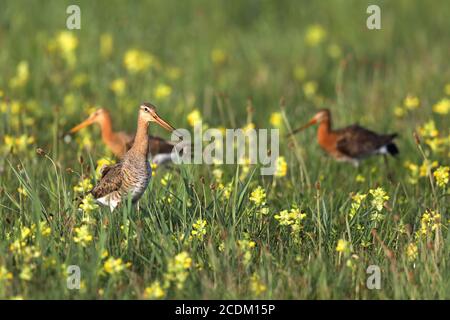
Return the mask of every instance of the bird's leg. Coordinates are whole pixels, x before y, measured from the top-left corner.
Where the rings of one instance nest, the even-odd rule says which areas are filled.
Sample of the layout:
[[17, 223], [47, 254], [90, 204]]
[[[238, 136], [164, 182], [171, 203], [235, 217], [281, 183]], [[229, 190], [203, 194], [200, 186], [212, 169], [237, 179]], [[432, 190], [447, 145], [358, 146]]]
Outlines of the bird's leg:
[[389, 181], [393, 183], [394, 181], [394, 177], [391, 171], [390, 170], [388, 163], [388, 159], [386, 154], [383, 155], [383, 156], [387, 172], [387, 177]]

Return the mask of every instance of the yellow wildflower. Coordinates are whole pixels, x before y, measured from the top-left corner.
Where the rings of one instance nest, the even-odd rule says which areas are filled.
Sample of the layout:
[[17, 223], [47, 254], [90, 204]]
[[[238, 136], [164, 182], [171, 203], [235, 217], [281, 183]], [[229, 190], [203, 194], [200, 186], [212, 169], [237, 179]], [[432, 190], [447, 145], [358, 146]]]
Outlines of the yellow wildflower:
[[146, 71], [151, 67], [157, 64], [157, 61], [155, 57], [147, 52], [135, 49], [131, 49], [126, 52], [124, 56], [124, 60], [123, 61], [125, 66], [130, 73], [136, 73]]
[[433, 174], [436, 180], [436, 182], [438, 186], [443, 188], [448, 184], [449, 180], [449, 174], [450, 168], [447, 166], [440, 166], [435, 170]]
[[90, 191], [93, 187], [93, 185], [90, 178], [86, 178], [82, 180], [73, 188], [76, 193], [85, 193]]
[[4, 281], [11, 280], [13, 277], [12, 273], [8, 271], [6, 267], [0, 265], [0, 283]]
[[89, 213], [99, 208], [99, 207], [92, 195], [93, 194], [88, 194], [82, 201], [82, 202], [79, 207], [83, 212], [88, 214]]
[[74, 230], [75, 234], [76, 234], [73, 239], [75, 243], [79, 243], [80, 245], [84, 247], [88, 246], [91, 241], [92, 243], [93, 237], [89, 232], [89, 227], [86, 225], [84, 225], [80, 227], [76, 227]]
[[309, 98], [313, 97], [316, 94], [318, 86], [316, 81], [307, 81], [303, 86], [303, 91], [306, 97]]
[[342, 53], [341, 48], [336, 44], [330, 44], [332, 45], [328, 46], [327, 52], [330, 57], [334, 59], [336, 59], [340, 57]]
[[276, 165], [276, 170], [274, 174], [274, 176], [278, 177], [282, 177], [286, 176], [288, 168], [287, 162], [283, 156], [281, 156], [277, 158]]
[[145, 288], [144, 294], [144, 298], [149, 299], [160, 299], [164, 297], [165, 296], [165, 292], [161, 285], [159, 281], [154, 281], [149, 287]]
[[413, 261], [417, 259], [418, 255], [418, 248], [416, 244], [412, 243], [409, 243], [406, 249], [406, 254], [409, 261]]
[[429, 232], [437, 230], [441, 225], [441, 215], [437, 212], [433, 210], [426, 210], [423, 214], [421, 218], [421, 224], [420, 228], [419, 235], [427, 235]]
[[308, 45], [313, 47], [318, 45], [319, 44], [324, 40], [326, 36], [326, 32], [324, 28], [320, 25], [316, 24], [308, 27], [306, 31], [305, 37], [305, 41]]
[[385, 191], [380, 187], [376, 188], [378, 189], [373, 189], [369, 190], [369, 192], [371, 195], [372, 196], [371, 205], [376, 208], [376, 210], [380, 212], [383, 208], [386, 201], [389, 200], [389, 197]]
[[450, 111], [450, 99], [446, 98], [443, 98], [432, 107], [433, 112], [440, 114], [445, 115]]
[[255, 189], [254, 189], [250, 195], [249, 200], [255, 204], [256, 206], [260, 206], [264, 204], [266, 199], [266, 194], [264, 189], [260, 186], [259, 186]]
[[164, 99], [170, 96], [172, 92], [172, 88], [169, 86], [165, 84], [158, 84], [154, 91], [154, 94], [157, 99]]
[[107, 33], [100, 35], [100, 53], [103, 58], [107, 58], [112, 54], [113, 48], [113, 38], [111, 34]]
[[420, 102], [419, 97], [408, 94], [404, 100], [404, 107], [405, 105], [406, 109], [411, 110], [417, 109], [419, 106]]
[[255, 273], [251, 276], [250, 281], [250, 289], [252, 293], [256, 296], [259, 296], [265, 292], [266, 292], [267, 288], [265, 284], [262, 282], [261, 281], [259, 276]]
[[204, 237], [206, 234], [206, 228], [207, 222], [206, 220], [198, 219], [193, 225], [193, 230], [191, 231], [191, 235], [190, 239], [195, 238], [198, 240], [202, 241]]
[[122, 259], [120, 258], [109, 257], [104, 263], [103, 268], [104, 271], [109, 274], [114, 275], [118, 274], [127, 269], [132, 264], [128, 263], [124, 263]]
[[195, 109], [189, 113], [187, 117], [187, 120], [190, 126], [194, 127], [198, 125], [202, 122], [202, 118], [200, 113], [198, 109]]
[[444, 90], [445, 94], [450, 96], [450, 83], [447, 83], [444, 88]]
[[349, 244], [346, 240], [342, 239], [339, 239], [336, 247], [336, 251], [340, 253], [344, 253], [349, 251]]
[[431, 162], [428, 160], [424, 160], [422, 164], [419, 169], [419, 175], [420, 177], [424, 177], [428, 176], [428, 172], [430, 171], [431, 173], [431, 170], [438, 167], [438, 162], [436, 161]]
[[296, 66], [293, 71], [294, 78], [299, 81], [303, 81], [306, 78], [307, 72], [305, 68], [306, 67], [300, 66]]
[[366, 194], [362, 194], [358, 192], [352, 196], [352, 200], [353, 200], [351, 204], [350, 214], [349, 215], [351, 220], [354, 216], [355, 216], [358, 210], [361, 206], [362, 202], [366, 199], [367, 195]]
[[211, 53], [211, 58], [212, 62], [216, 65], [221, 65], [225, 63], [227, 59], [227, 54], [221, 49], [216, 49], [213, 49]]
[[125, 79], [121, 78], [116, 78], [118, 79], [113, 80], [110, 85], [110, 89], [118, 96], [122, 96], [125, 92], [126, 88], [126, 84]]
[[11, 88], [22, 87], [28, 82], [29, 76], [29, 66], [27, 61], [22, 61], [17, 65], [16, 74], [10, 81], [10, 86]]
[[246, 239], [242, 239], [237, 241], [237, 245], [239, 250], [242, 255], [243, 262], [246, 266], [250, 263], [252, 256], [252, 249], [255, 248], [256, 244], [254, 241]]
[[273, 127], [280, 128], [282, 125], [283, 121], [282, 114], [279, 112], [273, 112], [270, 116], [270, 123]]
[[274, 218], [278, 221], [280, 226], [290, 226], [291, 228], [291, 233], [297, 235], [298, 233], [302, 228], [303, 227], [301, 222], [306, 218], [306, 213], [299, 211], [301, 210], [297, 208], [293, 208], [289, 210], [283, 210], [274, 216]]
[[403, 107], [399, 106], [395, 106], [394, 109], [394, 114], [395, 116], [400, 118], [404, 116], [406, 114], [406, 110]]
[[174, 258], [169, 260], [168, 264], [168, 268], [167, 272], [165, 276], [166, 283], [165, 285], [166, 287], [170, 286], [170, 283], [175, 283], [177, 289], [182, 289], [186, 280], [188, 276], [187, 270], [191, 268], [192, 264], [192, 260], [187, 252], [183, 251], [175, 256]]

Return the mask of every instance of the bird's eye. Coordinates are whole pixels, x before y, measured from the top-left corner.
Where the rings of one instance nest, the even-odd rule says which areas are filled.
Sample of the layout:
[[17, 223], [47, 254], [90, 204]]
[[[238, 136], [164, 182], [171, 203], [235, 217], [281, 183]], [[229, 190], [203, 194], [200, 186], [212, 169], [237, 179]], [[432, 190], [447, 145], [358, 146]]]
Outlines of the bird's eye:
[[145, 107], [144, 110], [145, 112], [149, 112], [150, 111], [148, 107]]

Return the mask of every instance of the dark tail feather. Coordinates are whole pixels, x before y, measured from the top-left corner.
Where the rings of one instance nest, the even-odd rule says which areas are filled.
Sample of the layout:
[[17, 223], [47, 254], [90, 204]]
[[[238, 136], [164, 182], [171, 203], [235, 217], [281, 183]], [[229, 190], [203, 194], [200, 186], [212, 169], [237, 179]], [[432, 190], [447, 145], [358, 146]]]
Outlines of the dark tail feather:
[[392, 143], [387, 144], [387, 150], [392, 156], [396, 156], [399, 152], [399, 151], [395, 143], [391, 142]]

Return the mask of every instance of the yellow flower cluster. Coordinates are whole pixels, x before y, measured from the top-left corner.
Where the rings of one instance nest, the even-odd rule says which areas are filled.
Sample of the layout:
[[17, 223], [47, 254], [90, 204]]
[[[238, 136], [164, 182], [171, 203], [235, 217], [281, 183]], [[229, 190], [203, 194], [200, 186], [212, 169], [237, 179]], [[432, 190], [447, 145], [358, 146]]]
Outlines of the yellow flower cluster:
[[424, 236], [434, 231], [439, 229], [441, 225], [441, 215], [437, 212], [433, 210], [428, 210], [422, 215], [421, 219], [421, 223], [419, 232], [418, 236]]
[[186, 280], [188, 276], [188, 271], [192, 265], [192, 260], [187, 252], [183, 251], [175, 256], [175, 257], [168, 262], [168, 267], [167, 272], [165, 275], [165, 282], [164, 287], [166, 288], [170, 287], [171, 284], [175, 284], [176, 288], [179, 290], [183, 289]]
[[254, 247], [255, 249], [256, 244], [254, 241], [246, 239], [242, 239], [237, 241], [237, 245], [239, 253], [242, 255], [242, 258], [244, 265], [249, 265], [250, 262], [252, 258], [252, 251]]
[[414, 243], [409, 243], [407, 247], [406, 248], [406, 254], [407, 258], [409, 261], [413, 261], [417, 259], [418, 255], [418, 248], [416, 244]]
[[266, 193], [263, 187], [259, 186], [253, 190], [250, 195], [249, 200], [255, 204], [257, 206], [261, 206], [265, 204], [266, 197]]
[[202, 117], [200, 111], [197, 109], [192, 110], [187, 116], [187, 120], [190, 126], [193, 127], [197, 126], [197, 125], [201, 124], [202, 120]]
[[103, 271], [104, 271], [108, 274], [113, 275], [117, 275], [121, 273], [127, 269], [131, 266], [131, 262], [124, 263], [124, 261], [120, 258], [109, 257], [104, 263], [103, 267]]
[[145, 288], [144, 294], [144, 298], [147, 299], [162, 299], [165, 295], [166, 294], [164, 289], [159, 281], [154, 281], [151, 285]]
[[141, 50], [135, 49], [131, 49], [125, 53], [123, 61], [126, 68], [130, 73], [134, 73], [145, 72], [150, 68], [159, 65], [156, 57], [149, 53]]
[[29, 66], [27, 61], [21, 61], [18, 65], [16, 71], [16, 75], [11, 79], [9, 84], [11, 88], [16, 88], [25, 86], [28, 81], [29, 77]]
[[270, 119], [269, 121], [272, 126], [276, 128], [281, 128], [282, 124], [283, 124], [283, 120], [282, 115], [280, 112], [274, 112], [270, 115]]
[[99, 208], [99, 206], [96, 202], [92, 194], [88, 194], [82, 201], [82, 202], [79, 207], [83, 212], [83, 213], [88, 214], [93, 211]]
[[162, 100], [167, 98], [171, 95], [172, 91], [172, 87], [168, 86], [170, 85], [162, 84], [158, 84], [154, 91], [154, 95], [158, 100]]
[[259, 296], [263, 294], [267, 289], [266, 285], [262, 282], [259, 276], [255, 273], [251, 276], [250, 281], [250, 289], [253, 295], [254, 294], [255, 296]]
[[278, 221], [280, 226], [290, 226], [291, 228], [291, 233], [294, 235], [298, 235], [298, 233], [302, 228], [302, 222], [306, 217], [306, 213], [301, 212], [301, 210], [297, 208], [293, 208], [289, 210], [284, 210], [275, 215], [274, 218]]
[[288, 168], [287, 162], [283, 156], [281, 156], [277, 158], [276, 165], [276, 169], [274, 175], [276, 177], [282, 177], [286, 176]]
[[202, 219], [198, 219], [193, 225], [193, 229], [191, 232], [190, 240], [194, 239], [194, 238], [200, 241], [203, 241], [204, 237], [206, 234], [206, 229], [207, 221]]
[[339, 239], [336, 247], [336, 251], [340, 253], [348, 253], [349, 251], [350, 250], [348, 241], [347, 241], [343, 239]]
[[450, 99], [446, 98], [443, 98], [434, 105], [433, 106], [432, 108], [433, 112], [444, 115], [448, 114], [450, 110]]
[[356, 214], [361, 206], [362, 202], [366, 199], [367, 195], [367, 194], [357, 193], [351, 196], [353, 201], [352, 200], [349, 216], [351, 220]]
[[314, 47], [320, 44], [326, 37], [327, 33], [325, 29], [320, 25], [318, 24], [314, 24], [316, 25], [312, 25], [307, 28], [305, 36], [305, 40], [306, 44], [312, 47]]
[[124, 78], [117, 78], [110, 83], [110, 89], [118, 96], [123, 96], [125, 92], [126, 88], [126, 82]]
[[450, 168], [447, 166], [440, 166], [435, 170], [433, 174], [435, 178], [436, 182], [437, 185], [442, 188], [445, 188], [449, 181], [449, 174]]
[[93, 185], [90, 178], [86, 178], [82, 180], [73, 188], [76, 193], [85, 193], [90, 191], [93, 187]]
[[74, 229], [75, 235], [73, 238], [74, 242], [79, 244], [83, 247], [87, 247], [93, 239], [93, 237], [90, 233], [89, 228], [87, 225], [82, 225], [81, 227], [77, 227]]
[[19, 153], [27, 151], [28, 146], [32, 145], [35, 141], [35, 139], [33, 136], [29, 136], [25, 134], [22, 134], [21, 136], [15, 137], [9, 135], [5, 135], [4, 138], [4, 144], [3, 148], [5, 152], [9, 152], [10, 151], [15, 152], [19, 152]]
[[223, 65], [227, 60], [228, 58], [227, 54], [224, 50], [217, 48], [216, 48], [212, 50], [211, 55], [211, 59], [213, 63], [217, 66]]

